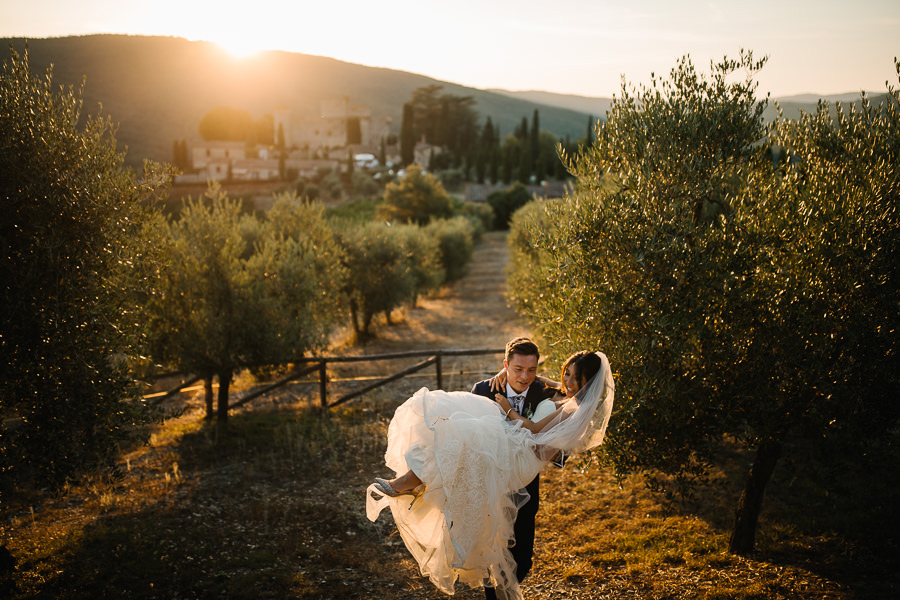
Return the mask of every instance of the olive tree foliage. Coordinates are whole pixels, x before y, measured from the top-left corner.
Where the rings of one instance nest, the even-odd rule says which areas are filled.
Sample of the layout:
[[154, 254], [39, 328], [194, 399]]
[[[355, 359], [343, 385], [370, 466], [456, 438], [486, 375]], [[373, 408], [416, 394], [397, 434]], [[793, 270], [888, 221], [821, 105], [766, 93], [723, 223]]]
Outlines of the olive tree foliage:
[[452, 200], [442, 184], [434, 175], [425, 172], [417, 165], [412, 165], [407, 170], [406, 174], [398, 180], [387, 184], [385, 189], [383, 205], [380, 212], [380, 218], [393, 223], [413, 223], [423, 225], [433, 219], [448, 218], [453, 214]]
[[[608, 353], [617, 381], [616, 407], [602, 455], [622, 472], [665, 473], [682, 486], [703, 477], [726, 436], [754, 453], [736, 509], [730, 551], [751, 552], [764, 491], [779, 458], [800, 440], [852, 439], [863, 431], [869, 444], [897, 424], [896, 392], [900, 367], [897, 360], [898, 282], [897, 262], [900, 125], [896, 92], [889, 88], [888, 104], [830, 114], [827, 105], [795, 122], [780, 119], [767, 131], [752, 77], [765, 63], [744, 52], [739, 59], [712, 64], [709, 75], [700, 75], [686, 56], [667, 78], [633, 90], [624, 85], [594, 143], [568, 162], [578, 187], [567, 199], [528, 206], [514, 216], [511, 233], [516, 303], [560, 355], [587, 347]], [[786, 149], [791, 160], [775, 165], [765, 150], [773, 142]]]
[[[219, 387], [216, 415], [220, 421], [227, 420], [229, 388], [233, 375], [242, 367], [287, 363], [310, 350], [323, 347], [340, 314], [339, 290], [343, 282], [338, 246], [325, 221], [322, 208], [302, 202], [292, 194], [280, 195], [264, 219], [241, 212], [240, 204], [214, 185], [207, 193], [206, 201], [189, 201], [179, 219], [162, 227], [165, 243], [157, 274], [159, 291], [146, 303], [153, 333], [151, 347], [156, 360], [209, 380], [217, 376]], [[213, 415], [212, 397], [207, 397], [207, 418]]]
[[480, 234], [480, 221], [464, 216], [458, 216], [451, 219], [442, 219], [433, 221], [423, 228], [428, 236], [437, 241], [439, 252], [439, 261], [444, 277], [444, 281], [451, 282], [461, 279], [468, 272], [468, 266], [473, 255], [476, 239]]
[[139, 416], [135, 409], [125, 360], [132, 350], [136, 317], [123, 282], [137, 282], [136, 267], [142, 246], [135, 234], [145, 215], [141, 202], [154, 191], [163, 171], [150, 167], [141, 181], [124, 168], [124, 155], [117, 152], [113, 126], [106, 118], [82, 116], [81, 92], [54, 86], [51, 69], [41, 76], [31, 72], [27, 51], [21, 55], [12, 50], [0, 73], [0, 347], [0, 473], [4, 486], [35, 480], [56, 483], [113, 455], [116, 446]]
[[415, 307], [419, 296], [437, 288], [446, 281], [447, 272], [443, 265], [440, 240], [431, 234], [430, 228], [413, 225], [404, 225], [393, 228], [396, 234], [402, 236], [402, 243], [405, 254], [405, 260], [409, 275], [412, 279], [412, 287], [410, 305]]
[[509, 225], [512, 214], [521, 207], [533, 200], [533, 196], [521, 182], [517, 182], [505, 190], [498, 190], [490, 193], [487, 199], [487, 204], [492, 208], [494, 216], [493, 228], [499, 230], [505, 230], [509, 229]]
[[389, 222], [376, 221], [362, 222], [347, 220], [335, 223], [341, 250], [341, 262], [346, 271], [343, 290], [356, 340], [363, 340], [373, 335], [372, 326], [376, 316], [383, 315], [390, 325], [392, 311], [406, 304], [415, 306], [419, 296], [463, 276], [471, 259], [480, 223], [476, 217], [457, 216], [451, 219], [437, 219], [424, 226], [414, 224], [396, 225]]
[[351, 323], [356, 339], [362, 340], [372, 335], [371, 327], [375, 316], [383, 313], [388, 320], [393, 310], [414, 299], [417, 292], [417, 280], [425, 272], [413, 267], [411, 262], [424, 257], [430, 263], [437, 262], [423, 255], [417, 255], [412, 250], [417, 243], [403, 228], [397, 229], [385, 223], [371, 222], [362, 225], [348, 226], [337, 233], [341, 249], [341, 262], [347, 273], [343, 290], [350, 313]]

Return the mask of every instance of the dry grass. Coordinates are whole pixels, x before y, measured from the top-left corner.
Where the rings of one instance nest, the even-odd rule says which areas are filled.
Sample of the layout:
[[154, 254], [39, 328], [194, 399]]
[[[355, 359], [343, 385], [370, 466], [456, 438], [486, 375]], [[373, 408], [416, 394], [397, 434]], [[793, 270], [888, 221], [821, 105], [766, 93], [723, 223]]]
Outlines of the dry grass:
[[[438, 598], [442, 596], [418, 573], [386, 514], [375, 525], [364, 519], [364, 490], [374, 474], [385, 473], [381, 460], [387, 423], [397, 398], [390, 391], [346, 409], [324, 413], [301, 405], [235, 414], [227, 435], [205, 422], [197, 409], [162, 430], [153, 444], [124, 456], [119, 477], [89, 479], [60, 496], [12, 512], [2, 528], [3, 539], [19, 560], [14, 598], [211, 598]], [[666, 505], [648, 491], [639, 476], [617, 482], [609, 472], [594, 465], [583, 472], [571, 464], [564, 469], [548, 468], [543, 476], [534, 571], [524, 584], [526, 598], [701, 598], [705, 599], [820, 598], [846, 599], [891, 597], [898, 583], [885, 558], [878, 569], [869, 564], [868, 582], [850, 576], [858, 565], [846, 540], [824, 538], [797, 530], [789, 531], [790, 547], [785, 548], [769, 531], [756, 555], [743, 559], [725, 553], [727, 534], [715, 521]], [[481, 598], [480, 591], [459, 589], [460, 598]]]
[[[387, 473], [382, 461], [387, 424], [396, 405], [428, 379], [404, 380], [335, 411], [321, 412], [313, 407], [314, 390], [299, 384], [236, 412], [226, 430], [203, 421], [199, 396], [189, 400], [184, 414], [161, 425], [148, 445], [124, 454], [113, 472], [93, 475], [53, 496], [24, 492], [1, 510], [0, 539], [18, 560], [14, 572], [0, 576], [0, 595], [15, 598], [371, 598], [406, 600], [443, 597], [416, 569], [387, 514], [372, 525], [364, 516], [364, 491], [373, 476]], [[711, 485], [700, 490], [696, 505], [669, 506], [648, 491], [639, 476], [616, 482], [609, 471], [594, 465], [584, 470], [572, 462], [564, 469], [548, 468], [543, 476], [534, 571], [522, 586], [528, 599], [822, 599], [854, 600], [898, 597], [900, 579], [891, 560], [896, 555], [895, 520], [883, 523], [888, 532], [847, 534], [873, 522], [858, 512], [840, 511], [848, 521], [838, 530], [815, 519], [832, 511], [830, 505], [818, 505], [822, 489], [798, 483], [791, 473], [776, 474], [762, 519], [756, 555], [740, 559], [726, 553], [730, 510], [739, 482], [735, 472], [714, 472]], [[412, 310], [363, 349], [346, 350], [373, 353], [404, 348], [493, 346], [524, 330], [491, 288], [502, 287], [502, 249], [495, 235], [480, 251], [500, 258], [477, 257], [473, 276]], [[471, 371], [492, 369], [491, 357], [457, 364], [444, 387], [462, 389], [477, 378]], [[460, 589], [457, 598], [483, 598], [479, 590]], [[500, 334], [489, 341], [482, 336], [491, 323]], [[723, 457], [734, 458], [736, 450], [723, 447]]]

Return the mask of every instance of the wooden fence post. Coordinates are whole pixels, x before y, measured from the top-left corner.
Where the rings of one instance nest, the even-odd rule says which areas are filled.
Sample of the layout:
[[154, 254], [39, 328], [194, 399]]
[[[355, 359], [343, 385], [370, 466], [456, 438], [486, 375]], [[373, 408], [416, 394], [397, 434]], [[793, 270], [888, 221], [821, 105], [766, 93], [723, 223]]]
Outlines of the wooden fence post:
[[327, 395], [327, 366], [326, 368], [327, 361], [323, 358], [319, 364], [319, 385], [321, 408], [328, 408]]
[[435, 356], [436, 374], [436, 389], [441, 390], [443, 389], [442, 370], [442, 354], [439, 350]]

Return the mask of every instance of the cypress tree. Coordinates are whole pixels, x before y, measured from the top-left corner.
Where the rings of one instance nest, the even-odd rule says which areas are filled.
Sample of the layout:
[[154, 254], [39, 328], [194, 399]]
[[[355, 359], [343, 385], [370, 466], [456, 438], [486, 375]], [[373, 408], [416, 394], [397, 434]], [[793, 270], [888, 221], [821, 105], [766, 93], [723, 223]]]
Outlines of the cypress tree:
[[347, 140], [347, 144], [350, 145], [361, 144], [362, 138], [360, 119], [357, 117], [351, 117], [346, 120]]
[[412, 103], [405, 103], [403, 107], [400, 142], [401, 158], [402, 166], [407, 166], [413, 163], [414, 159], [415, 136], [414, 129], [414, 113]]
[[525, 143], [520, 149], [518, 176], [518, 181], [527, 184], [530, 182], [532, 171], [533, 159], [531, 155], [531, 149], [530, 144]]
[[489, 179], [492, 184], [496, 184], [499, 179], [499, 154], [500, 150], [498, 146], [495, 145], [491, 150], [490, 156], [489, 173]]
[[523, 116], [519, 126], [515, 129], [514, 135], [519, 139], [524, 141], [528, 140], [528, 125], [527, 118]]
[[502, 182], [507, 185], [511, 183], [512, 179], [513, 161], [513, 149], [511, 145], [506, 145], [503, 158]]
[[286, 175], [286, 167], [285, 136], [283, 124], [279, 123], [277, 137], [279, 175], [280, 179], [284, 180]]

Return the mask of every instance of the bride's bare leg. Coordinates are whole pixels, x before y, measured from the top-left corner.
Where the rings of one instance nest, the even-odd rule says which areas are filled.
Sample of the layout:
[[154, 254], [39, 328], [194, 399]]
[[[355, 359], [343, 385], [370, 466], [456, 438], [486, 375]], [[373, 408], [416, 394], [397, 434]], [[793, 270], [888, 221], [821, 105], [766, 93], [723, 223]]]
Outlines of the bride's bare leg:
[[400, 492], [408, 491], [413, 489], [422, 483], [421, 479], [410, 469], [406, 473], [388, 482], [395, 491]]

